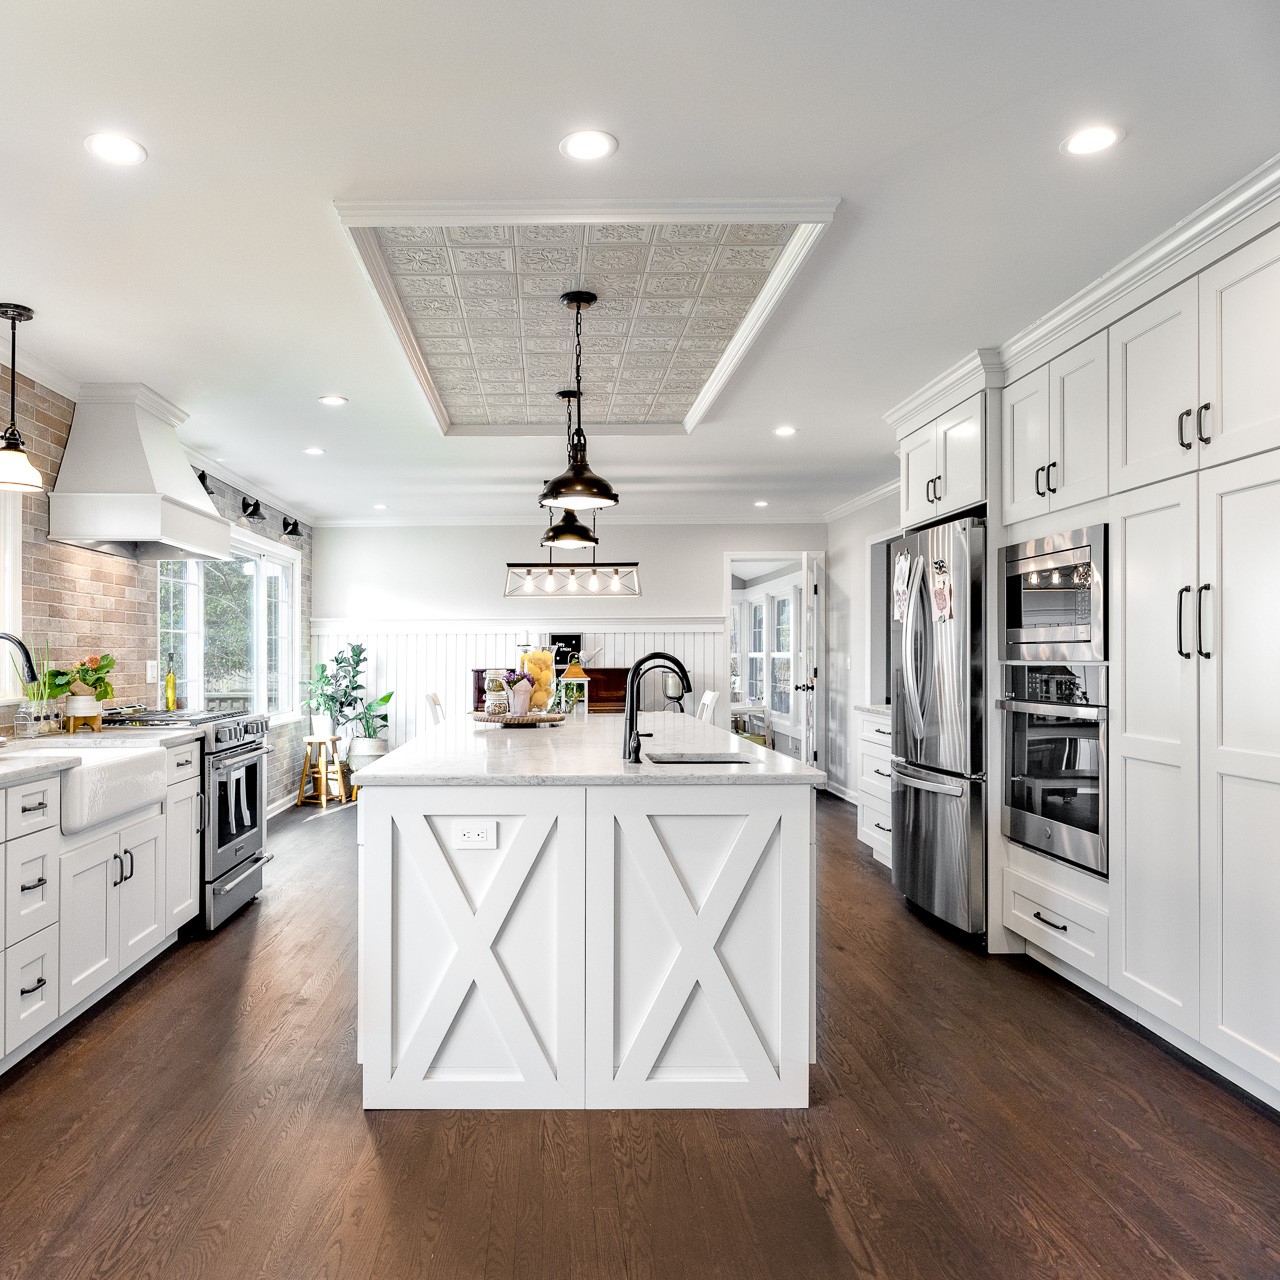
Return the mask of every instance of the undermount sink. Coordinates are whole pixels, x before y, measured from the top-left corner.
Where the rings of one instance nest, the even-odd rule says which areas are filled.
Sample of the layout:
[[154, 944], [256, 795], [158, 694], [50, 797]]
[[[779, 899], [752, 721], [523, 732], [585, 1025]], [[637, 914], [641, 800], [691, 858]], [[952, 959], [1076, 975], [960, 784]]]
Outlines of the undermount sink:
[[7, 751], [4, 760], [11, 761], [80, 757], [80, 764], [63, 772], [60, 792], [61, 828], [64, 834], [72, 834], [159, 802], [164, 798], [166, 786], [166, 753], [163, 747], [141, 748], [96, 748], [82, 753], [69, 743], [67, 747]]
[[695, 751], [681, 752], [646, 752], [646, 758], [653, 764], [744, 764], [759, 765], [760, 761], [742, 753], [732, 752], [699, 752]]

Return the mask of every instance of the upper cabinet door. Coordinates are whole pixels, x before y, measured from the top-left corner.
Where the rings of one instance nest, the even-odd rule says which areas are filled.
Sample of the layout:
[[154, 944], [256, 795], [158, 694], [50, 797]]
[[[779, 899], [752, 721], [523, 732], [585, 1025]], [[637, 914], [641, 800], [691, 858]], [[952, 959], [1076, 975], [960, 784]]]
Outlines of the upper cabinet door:
[[1199, 446], [1195, 438], [1195, 411], [1198, 405], [1198, 285], [1192, 278], [1113, 325], [1109, 330], [1110, 484], [1114, 493], [1197, 469]]
[[902, 525], [907, 527], [926, 522], [935, 516], [936, 510], [931, 498], [937, 476], [936, 421], [914, 431], [901, 441], [900, 466], [900, 504]]
[[1201, 436], [1201, 467], [1210, 466], [1280, 446], [1280, 232], [1278, 228], [1203, 272], [1199, 275], [1200, 397], [1196, 422]]
[[1108, 493], [1108, 334], [1101, 332], [1049, 363], [1050, 403], [1049, 408], [1050, 458], [1044, 487], [1049, 489], [1051, 509], [1058, 510], [1103, 497]]
[[1196, 638], [1200, 671], [1201, 974], [1202, 996], [1200, 1041], [1275, 1088], [1280, 1088], [1280, 931], [1276, 924], [1276, 904], [1280, 902], [1280, 670], [1276, 657], [1276, 636], [1280, 631], [1280, 596], [1275, 587], [1275, 549], [1280, 543], [1280, 451], [1201, 471], [1199, 478], [1200, 588]]
[[1002, 476], [1003, 522], [1009, 525], [1050, 511], [1050, 498], [1046, 482], [1050, 453], [1049, 396], [1049, 367], [1045, 366], [1019, 379], [1004, 389], [1002, 400]]
[[938, 480], [934, 490], [936, 515], [949, 514], [985, 501], [984, 393], [979, 392], [956, 408], [941, 416], [935, 425]]

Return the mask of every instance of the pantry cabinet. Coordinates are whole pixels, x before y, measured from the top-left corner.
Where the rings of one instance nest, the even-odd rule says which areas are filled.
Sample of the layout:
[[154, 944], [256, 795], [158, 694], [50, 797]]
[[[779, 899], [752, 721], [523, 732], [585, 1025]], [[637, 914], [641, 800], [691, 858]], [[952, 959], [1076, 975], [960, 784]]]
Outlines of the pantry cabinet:
[[901, 516], [904, 528], [926, 523], [981, 503], [985, 500], [985, 451], [984, 394], [980, 392], [903, 439], [900, 452]]

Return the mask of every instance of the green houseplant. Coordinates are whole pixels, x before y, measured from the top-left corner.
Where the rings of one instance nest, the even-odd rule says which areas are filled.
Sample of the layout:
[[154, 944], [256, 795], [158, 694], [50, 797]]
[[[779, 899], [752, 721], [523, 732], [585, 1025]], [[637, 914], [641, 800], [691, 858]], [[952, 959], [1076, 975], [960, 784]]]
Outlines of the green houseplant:
[[335, 679], [340, 695], [345, 694], [347, 705], [339, 710], [337, 724], [352, 726], [352, 735], [348, 745], [346, 762], [349, 769], [356, 770], [389, 751], [389, 742], [379, 736], [389, 725], [389, 716], [385, 709], [393, 697], [391, 692], [375, 697], [366, 694], [363, 679], [366, 650], [363, 645], [353, 644], [349, 650], [340, 652], [334, 659]]
[[87, 717], [100, 715], [102, 702], [114, 696], [115, 690], [108, 676], [117, 664], [112, 655], [105, 653], [100, 655], [92, 655], [82, 659], [69, 669], [50, 669], [45, 673], [43, 681], [49, 698], [67, 695], [65, 710], [66, 716]]
[[337, 652], [330, 663], [322, 662], [316, 664], [313, 676], [307, 680], [307, 695], [302, 704], [312, 710], [312, 735], [320, 737], [332, 737], [335, 727], [347, 722], [360, 700], [359, 696], [363, 689], [360, 677], [365, 658], [365, 647], [357, 643]]

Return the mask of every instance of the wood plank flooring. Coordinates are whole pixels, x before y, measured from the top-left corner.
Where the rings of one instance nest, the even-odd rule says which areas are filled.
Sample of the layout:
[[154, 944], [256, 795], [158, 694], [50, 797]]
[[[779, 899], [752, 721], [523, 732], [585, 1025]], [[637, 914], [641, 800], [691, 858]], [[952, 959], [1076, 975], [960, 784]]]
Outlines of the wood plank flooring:
[[364, 1113], [355, 1056], [354, 811], [290, 814], [273, 824], [268, 893], [212, 939], [182, 945], [0, 1081], [0, 1276], [6, 1280], [331, 1278], [481, 1280], [824, 1280], [843, 1277], [1093, 1280], [1280, 1278], [1280, 1124], [1030, 962], [970, 955], [907, 911], [856, 838], [851, 806], [820, 800], [820, 1035], [811, 1109], [791, 1112]]

